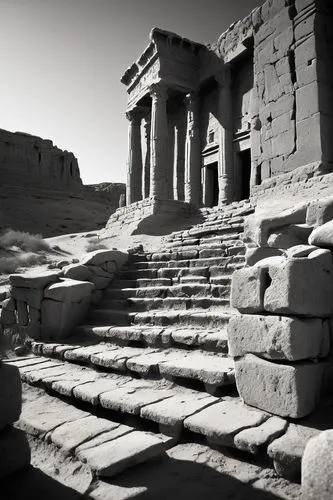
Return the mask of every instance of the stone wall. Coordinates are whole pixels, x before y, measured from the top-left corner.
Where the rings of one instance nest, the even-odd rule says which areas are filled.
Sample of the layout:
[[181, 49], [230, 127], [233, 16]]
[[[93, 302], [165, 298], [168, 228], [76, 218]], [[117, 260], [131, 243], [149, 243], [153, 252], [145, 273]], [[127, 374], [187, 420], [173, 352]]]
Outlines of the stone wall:
[[15, 330], [23, 339], [27, 336], [34, 339], [53, 340], [64, 339], [71, 335], [74, 328], [84, 320], [91, 304], [96, 304], [101, 300], [104, 290], [111, 282], [115, 272], [121, 268], [128, 260], [128, 253], [115, 250], [98, 250], [88, 253], [79, 263], [69, 265], [60, 271], [30, 272], [20, 275], [10, 275], [10, 295], [2, 301], [0, 311], [0, 329], [11, 332]]
[[246, 403], [279, 416], [297, 419], [308, 415], [314, 410], [323, 392], [331, 391], [332, 363], [333, 273], [333, 197], [301, 204], [275, 214], [262, 211], [249, 216], [245, 223], [244, 239], [247, 245], [246, 259], [247, 267], [233, 274], [231, 304], [242, 314], [232, 317], [228, 328], [230, 353], [235, 359], [236, 382], [240, 395]]
[[42, 188], [68, 190], [82, 189], [82, 184], [77, 160], [73, 154], [67, 151], [63, 151], [52, 144], [52, 140], [45, 140], [35, 136], [19, 132], [13, 133], [4, 130], [0, 130], [0, 161], [1, 185], [20, 185]]

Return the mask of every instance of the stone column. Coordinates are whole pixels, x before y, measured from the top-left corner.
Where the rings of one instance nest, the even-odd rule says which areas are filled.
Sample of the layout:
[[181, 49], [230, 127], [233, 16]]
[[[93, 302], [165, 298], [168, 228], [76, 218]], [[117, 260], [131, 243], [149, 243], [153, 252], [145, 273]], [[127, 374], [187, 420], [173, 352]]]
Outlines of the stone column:
[[167, 100], [167, 89], [161, 83], [151, 85], [152, 108], [151, 115], [151, 141], [150, 164], [150, 197], [155, 197], [162, 200], [167, 199], [167, 180], [166, 169], [168, 168], [167, 161], [167, 147], [168, 133], [166, 104]]
[[195, 205], [200, 206], [201, 202], [201, 161], [200, 140], [199, 117], [199, 98], [197, 92], [192, 92], [187, 95], [185, 101], [187, 109], [187, 125], [185, 151], [185, 201]]
[[141, 136], [141, 113], [137, 108], [126, 113], [126, 116], [129, 121], [129, 148], [128, 153], [127, 176], [126, 199], [126, 204], [128, 205], [142, 199], [142, 159]]
[[142, 192], [143, 198], [148, 198], [150, 195], [150, 172], [151, 164], [150, 166], [151, 156], [151, 117], [149, 112], [149, 115], [146, 115], [144, 119], [144, 133], [145, 149], [145, 153], [143, 169], [143, 179]]
[[232, 105], [231, 78], [231, 73], [229, 68], [225, 67], [222, 72], [215, 76], [215, 80], [217, 81], [219, 93], [218, 108], [218, 113], [220, 125], [219, 134], [219, 192], [219, 205], [220, 205], [232, 202], [233, 196], [233, 128]]
[[174, 128], [174, 159], [173, 157], [174, 165], [173, 169], [174, 179], [173, 185], [174, 189], [174, 199], [182, 201], [184, 200], [184, 172], [185, 150], [185, 143], [184, 130], [180, 125], [175, 125]]

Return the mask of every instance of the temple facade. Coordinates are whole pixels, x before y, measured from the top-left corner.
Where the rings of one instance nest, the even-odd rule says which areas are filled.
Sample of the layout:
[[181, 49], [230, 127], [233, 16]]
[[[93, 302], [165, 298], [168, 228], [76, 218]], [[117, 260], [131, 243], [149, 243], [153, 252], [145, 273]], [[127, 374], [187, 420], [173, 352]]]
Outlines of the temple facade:
[[121, 81], [127, 86], [128, 100], [126, 115], [129, 121], [129, 142], [127, 188], [127, 205], [148, 198], [185, 201], [194, 205], [211, 207], [249, 198], [254, 191], [265, 187], [268, 180], [289, 173], [305, 167], [314, 175], [319, 172], [331, 172], [333, 168], [333, 73], [330, 60], [333, 52], [332, 13], [333, 8], [331, 0], [268, 0], [243, 20], [232, 25], [214, 44], [206, 46], [156, 28], [151, 31], [149, 44], [137, 61], [125, 73]]

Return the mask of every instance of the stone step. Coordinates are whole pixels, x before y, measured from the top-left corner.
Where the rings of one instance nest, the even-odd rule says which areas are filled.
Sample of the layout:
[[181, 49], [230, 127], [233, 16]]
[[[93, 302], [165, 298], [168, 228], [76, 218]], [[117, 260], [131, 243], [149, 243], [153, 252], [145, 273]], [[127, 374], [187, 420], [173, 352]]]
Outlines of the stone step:
[[194, 276], [209, 277], [209, 267], [199, 267], [191, 268], [175, 267], [173, 268], [169, 267], [166, 268], [162, 268], [157, 271], [158, 277], [163, 278], [180, 278], [186, 276]]
[[[234, 384], [234, 361], [222, 353], [207, 352], [202, 350], [189, 350], [173, 348], [143, 347], [135, 347], [123, 346], [101, 343], [93, 345], [66, 349], [63, 344], [59, 344], [59, 351], [54, 344], [51, 358], [47, 343], [45, 350], [42, 342], [34, 342], [31, 349], [40, 354], [48, 353], [49, 358], [38, 358], [38, 364], [34, 365], [23, 363], [19, 366], [23, 380], [29, 383], [39, 384], [42, 380], [55, 377], [58, 382], [62, 379], [61, 390], [63, 395], [71, 395], [72, 387], [79, 382], [90, 383], [100, 379], [106, 376], [115, 381], [117, 385], [130, 382], [132, 374], [145, 378], [141, 385], [147, 382], [146, 378], [174, 380], [194, 380], [204, 383], [207, 391], [212, 391], [227, 385]], [[70, 364], [77, 363], [89, 365], [85, 367]], [[108, 371], [103, 374], [93, 368]], [[61, 358], [65, 362], [60, 362], [57, 358]]]
[[117, 279], [117, 278], [110, 284], [109, 289], [116, 288], [116, 289], [123, 288], [136, 288], [138, 287], [143, 288], [151, 286], [159, 287], [160, 286], [172, 286], [172, 280], [168, 278], [146, 279], [139, 279], [135, 280]]
[[217, 235], [229, 233], [234, 233], [238, 234], [243, 232], [244, 228], [243, 224], [231, 224], [233, 225], [219, 224], [218, 223], [210, 226], [196, 227], [189, 230], [189, 236], [197, 238], [200, 237], [204, 237], [211, 234]]
[[[179, 327], [175, 326], [171, 328], [166, 327], [138, 326], [121, 326], [119, 327], [82, 325], [76, 329], [76, 335], [93, 339], [101, 340], [107, 342], [117, 343], [122, 345], [158, 347], [175, 347], [198, 348], [208, 351], [228, 353], [228, 341], [226, 328], [212, 329], [207, 328]], [[91, 346], [92, 352], [99, 348]], [[48, 349], [46, 343], [44, 348]], [[53, 351], [48, 350], [49, 353]]]
[[130, 270], [125, 270], [118, 273], [117, 274], [117, 279], [133, 280], [140, 279], [154, 279], [158, 278], [156, 269], [128, 269]]
[[61, 450], [64, 455], [72, 455], [90, 468], [92, 476], [109, 477], [115, 476], [136, 465], [163, 454], [166, 450], [175, 444], [175, 439], [160, 433], [155, 433], [137, 429], [132, 426], [119, 423], [106, 418], [97, 417], [88, 411], [80, 410], [70, 404], [33, 387], [29, 387], [26, 392], [29, 397], [24, 400], [20, 419], [17, 425], [20, 429], [31, 435], [52, 444]]
[[99, 304], [98, 308], [104, 309], [138, 311], [138, 312], [156, 309], [163, 309], [186, 310], [193, 308], [212, 309], [217, 308], [224, 309], [229, 307], [230, 303], [229, 298], [197, 297], [185, 297], [145, 298], [138, 298], [119, 299], [105, 299]]
[[214, 265], [222, 265], [230, 260], [230, 256], [222, 256], [223, 252], [219, 249], [219, 254], [216, 256], [205, 257], [201, 257], [197, 259], [185, 260], [154, 261], [142, 262], [135, 263], [131, 268], [131, 270], [140, 269], [151, 269], [172, 268], [183, 267], [181, 268], [192, 267], [204, 267]]
[[225, 284], [221, 285], [199, 284], [191, 284], [187, 285], [183, 284], [170, 286], [162, 286], [156, 287], [156, 286], [141, 288], [110, 288], [106, 289], [104, 296], [105, 299], [114, 299], [143, 298], [154, 298], [177, 297], [191, 297], [195, 296], [204, 297], [221, 297], [219, 298], [229, 297], [230, 292], [231, 278], [225, 278]]
[[229, 320], [230, 316], [229, 312], [214, 311], [216, 312], [205, 311], [201, 309], [193, 309], [189, 311], [184, 311], [154, 310], [142, 312], [132, 312], [107, 309], [95, 309], [90, 314], [88, 319], [90, 323], [98, 325], [123, 326], [132, 324], [141, 325], [161, 326], [176, 325], [182, 325], [191, 326], [199, 328], [221, 328], [225, 326]]

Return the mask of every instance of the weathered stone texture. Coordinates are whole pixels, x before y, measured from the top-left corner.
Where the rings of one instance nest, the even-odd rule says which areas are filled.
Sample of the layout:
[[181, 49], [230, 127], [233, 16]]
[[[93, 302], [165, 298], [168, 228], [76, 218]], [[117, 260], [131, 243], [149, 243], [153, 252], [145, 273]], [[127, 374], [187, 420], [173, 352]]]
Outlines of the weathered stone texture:
[[333, 447], [333, 430], [327, 430], [312, 438], [307, 442], [302, 459], [302, 500], [330, 500], [333, 496], [333, 487], [332, 483], [333, 469], [332, 455]]

